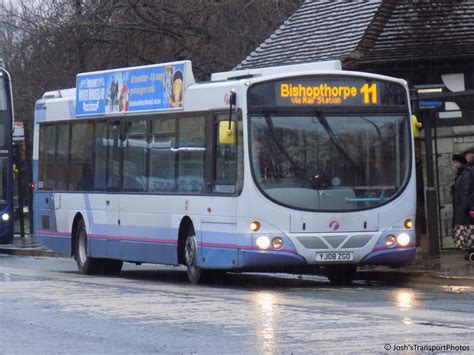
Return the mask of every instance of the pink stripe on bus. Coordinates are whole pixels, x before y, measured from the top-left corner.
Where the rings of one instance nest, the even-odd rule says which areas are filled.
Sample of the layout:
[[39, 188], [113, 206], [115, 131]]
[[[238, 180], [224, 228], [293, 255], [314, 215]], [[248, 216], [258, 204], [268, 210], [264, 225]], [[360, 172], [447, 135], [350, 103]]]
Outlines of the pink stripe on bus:
[[274, 251], [285, 252], [296, 253], [296, 250], [286, 249], [269, 249], [265, 250], [252, 246], [246, 246], [234, 244], [211, 243], [210, 243], [208, 242], [202, 242], [197, 244], [203, 247], [216, 247], [229, 248], [238, 249], [249, 250], [270, 251]]
[[404, 247], [401, 246], [391, 247], [384, 246], [376, 248], [375, 248], [371, 251], [374, 252], [382, 250], [395, 250], [403, 248], [415, 247], [415, 246], [414, 242], [413, 244], [410, 244]]
[[234, 244], [217, 243], [203, 242], [198, 242], [198, 246], [199, 245], [203, 247], [216, 247], [229, 248], [248, 249], [253, 249], [253, 247], [251, 246], [246, 246]]
[[[158, 243], [177, 244], [177, 240], [163, 239], [149, 238], [139, 237], [117, 236], [113, 236], [93, 234], [88, 234], [88, 238], [98, 238], [116, 240], [140, 241], [147, 242]], [[69, 233], [60, 232], [56, 232], [43, 230], [38, 230], [34, 233], [41, 234], [57, 236], [72, 237]]]
[[56, 232], [44, 230], [38, 230], [34, 232], [34, 233], [50, 235], [63, 236], [65, 236], [70, 237], [71, 235], [70, 233], [60, 232]]
[[120, 236], [101, 235], [97, 234], [88, 234], [88, 237], [92, 238], [101, 239], [116, 240], [137, 241], [156, 243], [177, 244], [177, 240], [168, 239], [164, 239], [148, 238], [142, 237]]

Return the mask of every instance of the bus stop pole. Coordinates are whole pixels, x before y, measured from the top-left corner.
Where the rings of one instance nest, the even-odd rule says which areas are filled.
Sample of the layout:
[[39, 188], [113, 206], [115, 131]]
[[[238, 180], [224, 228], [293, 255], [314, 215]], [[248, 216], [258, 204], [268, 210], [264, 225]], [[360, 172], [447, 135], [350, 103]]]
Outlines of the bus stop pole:
[[426, 177], [427, 179], [425, 192], [426, 214], [428, 239], [428, 252], [430, 256], [435, 256], [440, 254], [440, 249], [438, 223], [437, 192], [435, 184], [433, 152], [433, 141], [432, 134], [433, 122], [437, 117], [437, 112], [434, 110], [423, 111], [423, 120], [425, 135]]

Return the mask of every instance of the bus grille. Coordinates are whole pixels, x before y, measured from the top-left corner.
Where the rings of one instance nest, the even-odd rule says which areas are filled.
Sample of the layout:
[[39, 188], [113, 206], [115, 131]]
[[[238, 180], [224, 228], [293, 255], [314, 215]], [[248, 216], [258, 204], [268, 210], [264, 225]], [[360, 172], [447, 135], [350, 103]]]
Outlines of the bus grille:
[[370, 241], [373, 236], [371, 235], [358, 235], [352, 236], [342, 235], [336, 235], [332, 236], [326, 236], [322, 237], [323, 239], [319, 237], [297, 237], [298, 241], [307, 249], [318, 249], [320, 250], [332, 248], [335, 249], [340, 247], [340, 249], [347, 249], [362, 248]]

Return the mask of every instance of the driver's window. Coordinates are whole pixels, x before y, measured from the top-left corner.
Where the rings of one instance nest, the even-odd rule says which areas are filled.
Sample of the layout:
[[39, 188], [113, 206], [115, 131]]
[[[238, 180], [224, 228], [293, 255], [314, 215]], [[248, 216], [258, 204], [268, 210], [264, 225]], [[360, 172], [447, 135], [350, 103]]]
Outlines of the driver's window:
[[[213, 192], [220, 193], [237, 193], [242, 189], [243, 171], [242, 167], [243, 161], [242, 156], [242, 121], [237, 119], [237, 115], [233, 114], [232, 120], [236, 122], [237, 132], [235, 144], [220, 144], [217, 136], [215, 150], [215, 172], [213, 188]], [[215, 130], [219, 135], [219, 122], [228, 120], [228, 114], [219, 114], [217, 117], [215, 126]]]

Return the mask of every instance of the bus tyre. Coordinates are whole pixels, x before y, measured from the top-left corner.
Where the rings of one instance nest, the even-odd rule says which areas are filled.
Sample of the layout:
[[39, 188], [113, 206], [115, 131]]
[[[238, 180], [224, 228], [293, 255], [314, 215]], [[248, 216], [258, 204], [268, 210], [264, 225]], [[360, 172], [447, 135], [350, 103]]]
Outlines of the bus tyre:
[[357, 266], [353, 265], [336, 265], [332, 266], [326, 266], [326, 274], [330, 282], [335, 285], [350, 285], [355, 278], [356, 274]]
[[185, 244], [185, 259], [187, 270], [188, 279], [193, 283], [197, 284], [203, 281], [205, 272], [197, 265], [197, 242], [196, 237], [194, 233], [189, 233], [186, 239]]
[[75, 253], [74, 253], [79, 272], [83, 274], [94, 274], [100, 272], [100, 260], [95, 258], [88, 257], [87, 238], [87, 233], [84, 221], [80, 219], [76, 228], [75, 237]]

